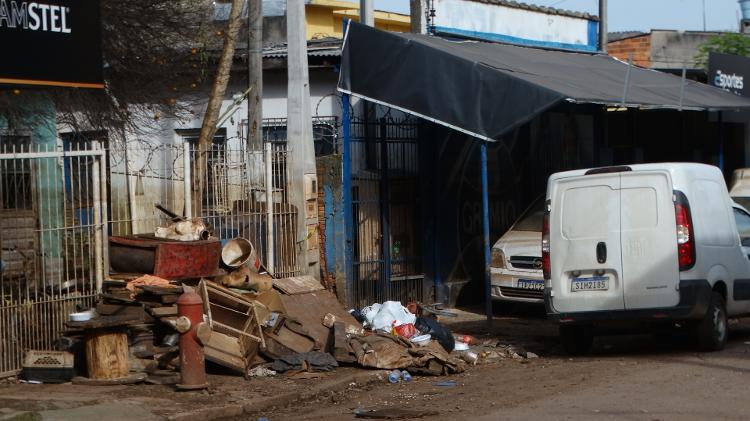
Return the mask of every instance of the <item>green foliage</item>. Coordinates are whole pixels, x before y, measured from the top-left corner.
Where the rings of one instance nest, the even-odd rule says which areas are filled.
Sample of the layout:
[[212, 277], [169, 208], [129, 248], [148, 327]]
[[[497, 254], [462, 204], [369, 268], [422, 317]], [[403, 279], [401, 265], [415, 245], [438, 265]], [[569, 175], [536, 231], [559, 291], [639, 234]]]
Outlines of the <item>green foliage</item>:
[[743, 56], [750, 56], [750, 37], [740, 33], [724, 33], [713, 37], [698, 48], [698, 52], [695, 57], [696, 65], [707, 70], [709, 53], [713, 52]]

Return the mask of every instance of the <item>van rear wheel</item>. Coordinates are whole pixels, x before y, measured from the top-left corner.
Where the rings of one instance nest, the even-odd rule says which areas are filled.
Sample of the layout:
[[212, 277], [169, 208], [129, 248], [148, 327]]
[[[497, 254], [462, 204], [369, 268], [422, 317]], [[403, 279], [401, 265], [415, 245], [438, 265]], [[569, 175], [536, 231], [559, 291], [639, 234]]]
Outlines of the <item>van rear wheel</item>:
[[728, 334], [728, 326], [725, 305], [723, 297], [718, 292], [713, 292], [709, 307], [703, 319], [695, 325], [693, 333], [699, 349], [703, 351], [717, 351], [723, 349], [726, 345]]
[[582, 355], [589, 352], [593, 343], [593, 330], [591, 325], [560, 325], [559, 330], [562, 345], [565, 352], [572, 355]]

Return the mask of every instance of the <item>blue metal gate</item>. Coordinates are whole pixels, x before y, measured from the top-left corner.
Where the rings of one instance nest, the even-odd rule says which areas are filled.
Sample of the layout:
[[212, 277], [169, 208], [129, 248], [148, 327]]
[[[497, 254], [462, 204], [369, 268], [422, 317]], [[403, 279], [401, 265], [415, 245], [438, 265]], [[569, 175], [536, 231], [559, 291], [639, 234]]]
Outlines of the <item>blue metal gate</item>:
[[361, 306], [388, 300], [400, 301], [405, 304], [410, 301], [433, 302], [433, 288], [424, 280], [423, 261], [420, 174], [418, 147], [419, 121], [413, 118], [395, 120], [390, 118], [369, 121], [359, 120], [351, 121], [351, 201], [353, 221], [352, 246], [352, 269], [351, 293], [352, 305]]

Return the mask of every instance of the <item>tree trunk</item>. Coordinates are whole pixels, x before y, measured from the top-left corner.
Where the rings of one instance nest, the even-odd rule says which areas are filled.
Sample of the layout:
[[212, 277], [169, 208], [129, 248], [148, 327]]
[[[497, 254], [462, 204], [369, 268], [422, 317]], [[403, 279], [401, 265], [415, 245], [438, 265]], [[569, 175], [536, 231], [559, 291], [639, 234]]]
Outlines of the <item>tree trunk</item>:
[[228, 26], [223, 45], [223, 49], [210, 95], [199, 136], [194, 170], [193, 193], [193, 216], [198, 217], [202, 216], [203, 195], [207, 179], [207, 156], [211, 153], [212, 141], [216, 131], [216, 126], [227, 86], [230, 78], [230, 71], [234, 55], [236, 42], [241, 25], [240, 19], [244, 0], [232, 0], [232, 3]]

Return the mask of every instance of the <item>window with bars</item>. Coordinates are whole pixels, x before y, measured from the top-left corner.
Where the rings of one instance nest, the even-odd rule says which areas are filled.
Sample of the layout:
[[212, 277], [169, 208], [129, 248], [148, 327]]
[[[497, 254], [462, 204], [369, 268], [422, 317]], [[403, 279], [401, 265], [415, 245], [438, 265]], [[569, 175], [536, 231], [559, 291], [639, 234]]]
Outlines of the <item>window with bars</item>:
[[[225, 211], [226, 206], [225, 189], [224, 190], [219, 182], [223, 179], [221, 172], [225, 171], [225, 167], [227, 147], [227, 137], [225, 128], [220, 128], [216, 132], [213, 138], [211, 147], [206, 159], [205, 183], [201, 202], [205, 205], [204, 209], [218, 211]], [[183, 139], [183, 141], [190, 144], [193, 164], [193, 175], [197, 174], [195, 167], [197, 163], [198, 144], [200, 129], [181, 129], [176, 131]]]

